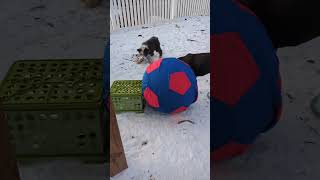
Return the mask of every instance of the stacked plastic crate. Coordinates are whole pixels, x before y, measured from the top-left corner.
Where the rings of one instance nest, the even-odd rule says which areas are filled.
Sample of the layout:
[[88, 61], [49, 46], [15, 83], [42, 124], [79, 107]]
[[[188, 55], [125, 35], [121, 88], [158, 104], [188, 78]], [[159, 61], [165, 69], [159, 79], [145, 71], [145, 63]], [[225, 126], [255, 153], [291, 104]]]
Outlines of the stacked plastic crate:
[[3, 108], [8, 117], [10, 132], [11, 130], [11, 141], [16, 147], [16, 152], [18, 159], [22, 160], [32, 158], [64, 157], [79, 158], [85, 160], [103, 160], [107, 159], [106, 152], [104, 145], [106, 141], [105, 136], [107, 132], [104, 120], [104, 109], [102, 105], [102, 89], [103, 85], [102, 76], [102, 59], [94, 59], [76, 60], [32, 60], [18, 61], [12, 65], [0, 87], [0, 96]]

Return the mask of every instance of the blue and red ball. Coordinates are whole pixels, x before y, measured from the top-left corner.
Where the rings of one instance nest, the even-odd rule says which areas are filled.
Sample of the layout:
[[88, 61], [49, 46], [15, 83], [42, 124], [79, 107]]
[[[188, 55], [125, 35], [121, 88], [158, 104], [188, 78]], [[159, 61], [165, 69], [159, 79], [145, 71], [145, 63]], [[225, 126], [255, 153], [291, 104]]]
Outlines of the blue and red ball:
[[166, 113], [177, 113], [181, 112], [185, 110], [193, 103], [197, 100], [198, 94], [197, 80], [195, 75], [193, 71], [189, 65], [180, 60], [176, 58], [164, 58], [156, 61], [149, 65], [146, 70], [143, 77], [142, 84], [142, 89], [143, 95], [148, 105], [154, 109], [161, 112]]

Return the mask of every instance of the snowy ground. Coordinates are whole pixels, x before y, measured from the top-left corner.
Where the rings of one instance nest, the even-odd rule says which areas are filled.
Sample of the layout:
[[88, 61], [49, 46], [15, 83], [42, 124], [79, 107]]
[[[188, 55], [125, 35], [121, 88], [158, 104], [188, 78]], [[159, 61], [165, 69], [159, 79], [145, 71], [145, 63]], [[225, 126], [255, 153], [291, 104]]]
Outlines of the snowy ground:
[[[129, 113], [122, 113], [117, 115], [120, 131], [128, 163], [129, 168], [112, 178], [112, 180], [154, 180], [206, 180], [210, 178], [210, 114], [210, 103], [207, 94], [210, 90], [209, 83], [210, 75], [198, 78], [199, 98], [187, 111], [174, 116], [160, 114], [148, 108], [143, 114]], [[157, 36], [159, 38], [163, 52], [163, 57], [180, 57], [190, 53], [195, 53], [210, 52], [210, 17], [187, 17], [163, 24], [157, 24], [141, 27], [137, 27], [124, 29], [113, 32], [110, 36], [111, 50], [111, 85], [114, 80], [141, 79], [148, 64], [135, 64], [131, 58], [132, 56], [140, 46], [142, 42], [153, 36]], [[196, 124], [186, 123], [177, 124], [178, 120], [190, 119]]]

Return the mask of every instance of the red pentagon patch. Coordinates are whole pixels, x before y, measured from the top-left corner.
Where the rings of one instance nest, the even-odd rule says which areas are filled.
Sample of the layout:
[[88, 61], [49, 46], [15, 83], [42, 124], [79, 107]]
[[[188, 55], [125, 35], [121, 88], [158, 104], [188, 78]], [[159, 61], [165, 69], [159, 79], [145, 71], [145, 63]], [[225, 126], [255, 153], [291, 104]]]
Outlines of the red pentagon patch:
[[181, 95], [184, 95], [188, 90], [191, 86], [191, 82], [189, 80], [187, 76], [184, 72], [176, 72], [171, 74], [170, 73], [169, 88], [172, 90], [177, 93]]
[[234, 157], [240, 155], [249, 149], [251, 145], [247, 144], [241, 144], [231, 141], [231, 142], [216, 150], [211, 153], [211, 159], [214, 161], [219, 161]]
[[149, 88], [147, 87], [144, 92], [143, 94], [145, 99], [149, 105], [153, 107], [158, 108], [159, 106], [158, 96]]
[[171, 113], [172, 114], [174, 114], [182, 112], [186, 110], [188, 108], [186, 107], [182, 106], [180, 107]]
[[260, 73], [257, 64], [241, 39], [240, 35], [237, 33], [222, 33], [224, 34], [213, 36], [211, 39], [211, 44], [214, 44], [213, 48], [213, 52], [211, 68], [212, 68], [211, 83], [211, 92], [213, 97], [229, 105], [235, 105], [240, 99], [255, 83], [259, 77]]
[[160, 67], [162, 61], [162, 57], [161, 59], [155, 61], [147, 67], [146, 72], [149, 74], [153, 71]]

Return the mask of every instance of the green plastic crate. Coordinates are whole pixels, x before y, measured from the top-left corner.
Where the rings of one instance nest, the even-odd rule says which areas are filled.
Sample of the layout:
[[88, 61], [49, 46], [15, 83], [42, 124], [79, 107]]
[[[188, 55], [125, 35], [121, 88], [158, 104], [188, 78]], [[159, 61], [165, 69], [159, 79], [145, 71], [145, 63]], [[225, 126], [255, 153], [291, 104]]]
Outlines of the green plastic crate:
[[11, 133], [11, 141], [16, 147], [16, 153], [19, 160], [28, 159], [50, 157], [72, 157], [84, 159], [99, 159], [106, 158], [104, 145], [106, 129], [103, 121], [104, 109], [102, 105], [102, 59], [75, 59], [73, 60], [28, 60], [18, 61], [13, 64], [9, 70], [0, 87], [0, 99], [4, 110], [8, 117], [9, 126]]
[[126, 112], [130, 111], [135, 112], [144, 112], [145, 102], [142, 95], [142, 81], [140, 80], [117, 80], [119, 81], [114, 81], [111, 87], [111, 94], [112, 102], [114, 106], [116, 112]]

